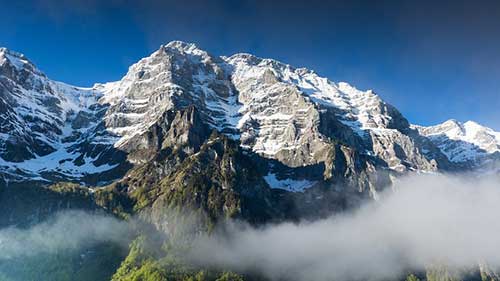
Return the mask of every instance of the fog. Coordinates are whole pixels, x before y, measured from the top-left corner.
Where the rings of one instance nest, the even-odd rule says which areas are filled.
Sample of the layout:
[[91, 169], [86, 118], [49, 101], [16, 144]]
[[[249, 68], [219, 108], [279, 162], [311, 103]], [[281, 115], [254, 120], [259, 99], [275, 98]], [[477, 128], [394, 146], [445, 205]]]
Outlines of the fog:
[[55, 253], [59, 251], [76, 250], [103, 242], [109, 242], [118, 243], [127, 247], [127, 243], [129, 236], [129, 225], [126, 223], [115, 218], [101, 214], [89, 213], [81, 211], [66, 211], [57, 214], [48, 220], [28, 228], [9, 227], [9, 228], [0, 229], [0, 264], [2, 260], [35, 256], [42, 254], [48, 254]]
[[353, 212], [318, 221], [298, 224], [286, 223], [259, 228], [253, 228], [243, 224], [233, 223], [228, 228], [225, 235], [206, 237], [198, 241], [189, 256], [195, 261], [241, 271], [250, 271], [257, 269], [268, 277], [298, 280], [357, 280], [362, 279], [375, 280], [400, 277], [410, 270], [421, 270], [434, 265], [447, 265], [451, 270], [469, 268], [483, 263], [493, 268], [500, 268], [500, 182], [498, 178], [479, 179], [455, 178], [433, 175], [421, 175], [402, 179], [389, 191], [382, 194], [379, 201], [370, 203]]
[[[185, 252], [187, 260], [197, 264], [242, 272], [258, 272], [271, 279], [290, 280], [377, 280], [402, 277], [410, 271], [419, 271], [435, 265], [446, 265], [452, 270], [461, 270], [484, 264], [493, 269], [500, 269], [500, 180], [497, 176], [480, 179], [472, 177], [450, 177], [434, 175], [420, 175], [400, 179], [392, 188], [379, 195], [380, 200], [369, 202], [357, 210], [313, 222], [285, 223], [257, 227], [253, 227], [241, 222], [231, 222], [221, 227], [213, 235], [196, 238], [189, 250]], [[57, 214], [54, 218], [27, 229], [12, 227], [0, 230], [0, 263], [5, 259], [28, 257], [34, 255], [84, 247], [93, 243], [110, 241], [127, 245], [130, 224], [111, 217], [74, 211]]]

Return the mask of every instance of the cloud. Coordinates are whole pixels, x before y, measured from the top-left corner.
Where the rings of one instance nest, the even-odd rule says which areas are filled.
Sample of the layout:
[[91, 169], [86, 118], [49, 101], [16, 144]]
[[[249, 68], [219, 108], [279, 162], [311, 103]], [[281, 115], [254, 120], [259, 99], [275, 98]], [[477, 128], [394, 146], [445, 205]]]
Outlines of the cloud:
[[445, 264], [452, 269], [466, 269], [484, 262], [493, 268], [500, 268], [500, 241], [499, 230], [500, 197], [499, 178], [493, 178], [473, 181], [442, 176], [417, 176], [401, 180], [395, 187], [396, 191], [383, 194], [380, 201], [371, 203], [352, 213], [339, 215], [320, 221], [296, 224], [286, 223], [260, 228], [255, 228], [240, 224], [233, 224], [225, 229], [225, 234], [203, 238], [197, 241], [190, 255], [193, 261], [241, 271], [252, 271], [256, 269], [271, 278], [282, 278], [294, 280], [357, 280], [361, 279], [376, 280], [399, 277], [409, 270], [425, 270], [428, 266]]
[[36, 256], [40, 254], [46, 254], [55, 253], [59, 251], [76, 250], [86, 246], [96, 245], [101, 242], [112, 242], [127, 247], [130, 231], [128, 223], [124, 222], [112, 217], [103, 215], [87, 213], [82, 211], [67, 211], [56, 214], [53, 218], [46, 221], [26, 229], [15, 227], [0, 229], [0, 261], [8, 259]]
[[[368, 203], [355, 211], [338, 214], [326, 219], [297, 223], [282, 223], [258, 227], [234, 221], [222, 226], [214, 234], [196, 238], [184, 258], [196, 264], [241, 272], [258, 273], [275, 280], [376, 280], [400, 278], [410, 271], [422, 271], [430, 266], [445, 265], [452, 271], [460, 272], [486, 264], [492, 269], [500, 269], [500, 221], [497, 216], [500, 212], [500, 178], [493, 176], [481, 179], [470, 177], [451, 177], [439, 175], [419, 175], [401, 179], [392, 189], [380, 194], [380, 200]], [[59, 214], [47, 221], [26, 229], [13, 227], [0, 230], [0, 262], [5, 259], [29, 257], [35, 255], [75, 249], [101, 242], [115, 242], [127, 247], [130, 224], [108, 216], [72, 211]]]

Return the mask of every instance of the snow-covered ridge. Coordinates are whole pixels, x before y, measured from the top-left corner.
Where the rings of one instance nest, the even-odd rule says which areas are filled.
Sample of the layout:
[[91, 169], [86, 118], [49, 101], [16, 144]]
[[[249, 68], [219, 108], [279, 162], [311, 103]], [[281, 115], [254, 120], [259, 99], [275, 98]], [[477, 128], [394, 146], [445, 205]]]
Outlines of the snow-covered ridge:
[[[262, 59], [249, 54], [236, 54], [230, 57], [214, 57], [192, 44], [179, 41], [174, 41], [162, 46], [149, 56], [132, 65], [126, 75], [119, 81], [95, 86], [96, 90], [102, 93], [100, 103], [122, 108], [125, 113], [119, 112], [106, 116], [111, 131], [122, 136], [117, 146], [125, 144], [127, 140], [140, 133], [155, 121], [160, 113], [174, 106], [176, 96], [185, 95], [201, 108], [206, 110], [211, 117], [210, 123], [216, 129], [229, 132], [235, 138], [257, 138], [256, 142], [253, 146], [255, 151], [267, 155], [274, 155], [283, 149], [292, 149], [298, 145], [282, 139], [271, 139], [266, 136], [248, 136], [244, 129], [249, 121], [262, 120], [261, 129], [269, 128], [270, 123], [290, 124], [316, 104], [338, 109], [343, 112], [338, 116], [344, 124], [350, 127], [361, 136], [366, 137], [366, 130], [373, 128], [387, 128], [393, 117], [385, 111], [385, 103], [372, 91], [361, 91], [346, 83], [335, 83], [304, 68], [295, 69], [289, 65], [270, 59]], [[261, 107], [262, 103], [275, 103], [276, 99], [269, 99], [271, 92], [281, 92], [288, 87], [296, 88], [301, 96], [296, 102], [304, 98], [307, 105], [293, 113], [286, 109], [276, 109], [272, 115], [269, 111], [253, 110]], [[270, 72], [279, 83], [269, 87], [260, 83], [267, 78]], [[155, 93], [160, 91], [170, 93], [157, 98]], [[231, 84], [235, 85], [239, 95], [233, 94]], [[183, 77], [176, 77], [177, 72], [183, 73]], [[146, 125], [141, 120], [148, 120]], [[227, 93], [221, 95], [221, 90]]]
[[45, 76], [41, 71], [37, 69], [34, 65], [24, 54], [10, 50], [4, 47], [0, 48], [0, 67], [12, 66], [16, 72], [25, 71], [31, 72], [39, 76]]
[[[344, 82], [336, 83], [305, 68], [296, 68], [272, 59], [264, 59], [248, 54], [236, 54], [230, 57], [223, 57], [230, 70], [232, 82], [238, 92], [238, 100], [242, 105], [239, 126], [241, 133], [240, 141], [255, 152], [281, 161], [292, 166], [301, 166], [324, 161], [325, 151], [329, 145], [329, 138], [342, 138], [341, 141], [348, 142], [364, 153], [382, 158], [390, 168], [395, 167], [399, 170], [414, 169], [434, 169], [430, 161], [416, 155], [414, 146], [402, 132], [408, 128], [409, 124], [395, 108], [385, 102], [371, 90], [362, 91]], [[408, 148], [405, 159], [401, 159], [396, 151], [400, 147]], [[387, 148], [388, 143], [396, 140], [401, 140], [397, 146]], [[322, 130], [320, 126], [337, 128]], [[337, 124], [332, 119], [342, 123], [344, 127]], [[320, 124], [328, 122], [333, 124]]]
[[174, 41], [162, 46], [158, 50], [129, 67], [127, 74], [119, 81], [95, 85], [94, 89], [102, 94], [99, 103], [103, 105], [108, 105], [109, 109], [104, 119], [109, 132], [116, 135], [120, 138], [113, 146], [122, 147], [133, 137], [142, 133], [155, 123], [165, 111], [174, 107], [175, 100], [179, 96], [188, 95], [196, 89], [190, 89], [179, 80], [186, 77], [191, 86], [203, 87], [195, 83], [204, 83], [203, 78], [208, 75], [198, 75], [198, 73], [186, 73], [184, 77], [177, 77], [176, 71], [181, 72], [185, 65], [199, 66], [211, 59], [206, 52], [199, 49], [193, 44], [186, 43], [179, 41]]
[[237, 54], [225, 59], [230, 65], [234, 66], [235, 71], [233, 75], [237, 80], [252, 79], [256, 81], [265, 74], [266, 71], [271, 71], [276, 78], [281, 82], [295, 86], [304, 94], [309, 97], [316, 103], [337, 108], [346, 112], [342, 120], [345, 124], [350, 126], [363, 136], [363, 130], [367, 130], [373, 128], [386, 128], [392, 116], [385, 114], [381, 108], [384, 104], [380, 97], [371, 90], [363, 91], [359, 90], [345, 82], [336, 83], [324, 77], [321, 77], [311, 70], [304, 68], [295, 68], [291, 66], [272, 59], [262, 59], [246, 53]]
[[490, 128], [481, 125], [473, 121], [469, 121], [462, 123], [453, 118], [438, 125], [426, 127], [418, 126], [414, 126], [421, 134], [428, 137], [435, 142], [440, 149], [449, 157], [449, 159], [455, 162], [473, 161], [480, 157], [489, 154], [500, 152], [500, 132], [497, 132]]
[[23, 68], [25, 64], [30, 64], [30, 62], [23, 56], [25, 55], [12, 51], [11, 51], [6, 48], [2, 47], [1, 49], [0, 47], [0, 66], [5, 64], [6, 63], [10, 63], [18, 69], [22, 69]]

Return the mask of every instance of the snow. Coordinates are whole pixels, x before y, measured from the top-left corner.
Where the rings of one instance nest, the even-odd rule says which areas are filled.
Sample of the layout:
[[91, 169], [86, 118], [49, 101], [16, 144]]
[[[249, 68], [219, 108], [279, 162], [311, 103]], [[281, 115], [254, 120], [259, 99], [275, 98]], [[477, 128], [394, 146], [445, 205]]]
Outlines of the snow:
[[5, 48], [0, 48], [0, 65], [2, 65], [8, 61], [9, 62], [18, 70], [22, 70], [23, 69], [25, 64], [29, 64], [29, 62], [22, 54], [15, 52], [9, 50]]
[[161, 47], [160, 46], [160, 51], [167, 49], [171, 51], [181, 52], [182, 53], [192, 55], [188, 58], [192, 59], [197, 58], [194, 60], [202, 58], [204, 62], [205, 60], [209, 58], [209, 56], [207, 52], [200, 49], [195, 45], [197, 44], [182, 42], [184, 41], [172, 41], [167, 44]]
[[[52, 146], [56, 152], [19, 163], [1, 162], [13, 169], [23, 169], [38, 176], [41, 171], [53, 170], [76, 177], [89, 173], [102, 172], [115, 166], [94, 166], [89, 158], [83, 166], [77, 167], [70, 161], [58, 162], [65, 159], [74, 159], [79, 155], [71, 153], [71, 146], [78, 143], [62, 143], [62, 139], [72, 135], [74, 131], [68, 125], [79, 111], [97, 115], [96, 110], [107, 110], [104, 118], [78, 131], [84, 136], [79, 141], [109, 145], [119, 148], [125, 145], [133, 137], [144, 132], [160, 118], [166, 110], [180, 108], [193, 103], [212, 127], [237, 140], [251, 140], [244, 145], [257, 153], [273, 158], [281, 151], [298, 149], [305, 143], [324, 140], [317, 127], [319, 113], [331, 109], [341, 122], [363, 138], [393, 134], [396, 130], [386, 128], [392, 118], [386, 110], [387, 104], [371, 90], [362, 91], [344, 82], [334, 82], [305, 68], [298, 68], [270, 59], [262, 59], [249, 54], [236, 54], [230, 57], [213, 57], [193, 44], [174, 40], [131, 66], [126, 74], [120, 81], [98, 84], [91, 88], [81, 88], [50, 80], [34, 67], [32, 81], [39, 88], [49, 88], [53, 90], [40, 92], [20, 87], [11, 93], [18, 104], [15, 116], [10, 116], [13, 120], [13, 134], [0, 134], [0, 141], [15, 135], [29, 135]], [[440, 149], [454, 161], [474, 158], [482, 151], [489, 153], [500, 151], [500, 133], [470, 121], [463, 124], [450, 121], [437, 126], [425, 128], [426, 134], [429, 138], [440, 141]], [[303, 180], [278, 180], [273, 173], [266, 175], [266, 181], [274, 188], [302, 191], [314, 183]], [[25, 68], [30, 62], [22, 55], [0, 48], [0, 65], [8, 61], [18, 69]], [[35, 117], [41, 119], [40, 124], [57, 129], [42, 135], [32, 131], [25, 117]], [[48, 97], [58, 100], [59, 113], [44, 104]], [[441, 139], [444, 137], [464, 143], [458, 147], [451, 147]], [[101, 120], [106, 124], [105, 132], [94, 132]], [[187, 73], [180, 78], [174, 76], [177, 70]], [[225, 87], [227, 93], [217, 92], [217, 87]]]
[[[25, 80], [33, 85], [25, 88], [13, 80], [15, 87], [11, 91], [11, 96], [15, 100], [14, 115], [10, 114], [2, 117], [7, 117], [14, 129], [8, 134], [0, 134], [0, 142], [9, 139], [22, 138], [32, 138], [36, 141], [45, 143], [52, 147], [55, 151], [47, 155], [41, 156], [33, 152], [35, 158], [19, 162], [8, 162], [0, 157], [0, 164], [3, 173], [20, 175], [17, 171], [21, 171], [32, 179], [43, 180], [42, 173], [47, 172], [54, 172], [72, 178], [77, 179], [87, 174], [99, 173], [113, 168], [117, 165], [106, 165], [95, 166], [92, 162], [96, 159], [84, 158], [85, 163], [79, 167], [72, 162], [81, 154], [72, 151], [77, 142], [63, 142], [62, 140], [72, 135], [74, 131], [71, 127], [71, 120], [81, 111], [96, 114], [89, 106], [95, 105], [101, 95], [99, 91], [89, 88], [76, 87], [60, 82], [50, 80], [30, 63], [23, 55], [4, 49], [0, 49], [0, 58], [6, 58], [19, 71], [25, 69], [30, 73], [29, 80]], [[90, 132], [98, 124], [92, 124], [87, 128]], [[40, 92], [36, 89], [48, 89]], [[25, 67], [29, 64], [30, 68]]]
[[[314, 132], [307, 121], [314, 116], [315, 112], [320, 112], [326, 108], [333, 108], [340, 122], [349, 127], [362, 138], [369, 138], [369, 130], [385, 129], [390, 122], [392, 117], [384, 111], [386, 104], [372, 91], [361, 91], [346, 83], [341, 82], [337, 84], [305, 68], [294, 68], [289, 65], [270, 59], [263, 59], [247, 54], [236, 54], [230, 57], [221, 57], [229, 66], [232, 81], [239, 93], [239, 100], [243, 105], [240, 109], [241, 117], [237, 125], [238, 129], [243, 130], [246, 124], [255, 121], [259, 124], [254, 136], [249, 132], [242, 131], [241, 138], [254, 139], [251, 149], [257, 153], [272, 157], [282, 150], [295, 149], [300, 147], [301, 139], [307, 137], [305, 132]], [[293, 91], [298, 91], [299, 97], [294, 96]], [[298, 126], [294, 125], [297, 121], [301, 122]], [[318, 134], [316, 138], [325, 138]], [[284, 105], [285, 102], [293, 103]], [[290, 139], [295, 135], [295, 140]]]
[[[374, 127], [382, 127], [388, 116], [377, 113], [381, 100], [371, 91], [360, 91], [346, 83], [335, 83], [304, 68], [297, 69], [272, 59], [261, 59], [249, 54], [237, 54], [227, 58], [215, 59], [195, 45], [178, 41], [172, 41], [155, 52], [132, 65], [125, 76], [119, 81], [96, 85], [91, 89], [76, 88], [62, 83], [50, 83], [52, 88], [56, 88], [64, 115], [71, 112], [88, 111], [89, 105], [97, 103], [106, 106], [118, 108], [104, 116], [109, 136], [95, 136], [90, 142], [112, 144], [118, 148], [124, 145], [133, 137], [142, 133], [158, 119], [164, 111], [174, 106], [172, 98], [180, 93], [189, 94], [203, 112], [211, 118], [210, 126], [225, 133], [234, 139], [251, 138], [250, 132], [246, 132], [246, 124], [252, 120], [259, 123], [256, 139], [252, 148], [255, 152], [272, 157], [282, 150], [292, 150], [300, 147], [299, 141], [306, 128], [298, 126], [296, 140], [284, 139], [291, 136], [285, 134], [297, 119], [306, 122], [308, 114], [316, 104], [340, 109], [339, 118], [341, 122], [350, 127], [359, 135], [366, 137], [366, 130]], [[221, 68], [226, 77], [232, 77], [232, 81], [252, 96], [245, 96], [232, 90], [231, 84], [224, 85], [229, 88], [229, 95], [224, 98], [213, 90], [212, 85], [219, 79], [210, 68]], [[304, 97], [311, 100], [304, 108], [280, 108], [282, 92], [287, 87], [297, 88]], [[192, 90], [187, 90], [176, 84], [172, 72], [182, 67], [185, 62], [196, 67], [192, 79]], [[20, 109], [21, 114], [41, 116], [45, 122], [57, 119], [64, 123], [65, 119], [47, 112], [35, 101], [29, 102]], [[271, 71], [282, 83], [268, 87], [262, 87], [261, 79], [267, 71]], [[152, 94], [157, 92], [168, 93], [160, 98]], [[26, 96], [33, 97], [35, 93], [28, 93], [19, 99], [24, 101]], [[53, 143], [53, 137], [46, 140]]]
[[[463, 124], [466, 134], [465, 132], [464, 140], [475, 144], [481, 148], [491, 153], [493, 152], [500, 151], [500, 132], [496, 132], [489, 128], [483, 126], [475, 122], [471, 121], [468, 121]], [[485, 135], [489, 137], [488, 140], [482, 140], [480, 135]], [[497, 147], [492, 147], [487, 141], [491, 142], [496, 143]]]
[[87, 174], [91, 174], [100, 173], [115, 168], [118, 164], [113, 165], [103, 164], [105, 165], [96, 166], [91, 162], [96, 160], [88, 157], [84, 157], [85, 164], [78, 166], [74, 164], [73, 160], [77, 158], [80, 154], [74, 154], [67, 151], [67, 147], [62, 147], [54, 152], [47, 155], [17, 163], [15, 162], [8, 162], [0, 158], [0, 165], [9, 166], [9, 170], [14, 170], [18, 169], [35, 175], [39, 175], [43, 172], [55, 172], [74, 178], [79, 178]]
[[500, 133], [472, 121], [468, 121], [464, 123], [451, 119], [440, 124], [428, 127], [414, 126], [422, 134], [434, 141], [441, 150], [451, 161], [456, 162], [475, 161], [491, 153], [500, 152]]
[[[223, 131], [229, 128], [231, 132], [237, 132], [240, 124], [242, 106], [238, 100], [238, 96], [236, 95], [230, 90], [228, 98], [225, 98], [220, 96], [212, 89], [208, 86], [217, 78], [212, 74], [208, 75], [201, 70], [193, 77], [195, 83], [194, 88], [200, 91], [199, 93], [193, 93], [193, 95], [197, 96], [201, 95], [204, 102], [204, 105], [207, 110], [213, 114], [209, 114], [214, 121], [212, 126], [219, 131]], [[228, 135], [235, 139], [239, 139], [239, 134], [234, 134]]]
[[[372, 90], [361, 91], [345, 82], [335, 83], [326, 78], [318, 76], [315, 72], [304, 68], [294, 68], [289, 65], [270, 59], [263, 59], [247, 54], [237, 54], [225, 59], [229, 64], [234, 65], [235, 71], [234, 76], [239, 77], [243, 77], [239, 79], [253, 79], [256, 81], [264, 75], [265, 71], [272, 71], [280, 80], [283, 83], [296, 86], [304, 95], [310, 98], [315, 103], [323, 106], [336, 108], [342, 110], [338, 116], [341, 122], [350, 127], [361, 137], [368, 137], [367, 131], [375, 128], [385, 128], [391, 119], [390, 115], [384, 113], [379, 109], [386, 104]], [[268, 94], [268, 92], [254, 92], [254, 98]]]
[[276, 174], [272, 173], [268, 173], [264, 178], [264, 179], [271, 188], [276, 189], [281, 189], [292, 192], [303, 192], [315, 184], [315, 182], [304, 180], [285, 179], [281, 180], [277, 178]]
[[[38, 139], [49, 144], [57, 150], [49, 154], [20, 162], [10, 162], [6, 161], [0, 157], [0, 166], [7, 166], [6, 172], [14, 173], [18, 169], [29, 175], [33, 179], [43, 179], [42, 172], [54, 172], [71, 178], [78, 179], [88, 174], [100, 173], [114, 168], [119, 164], [111, 165], [106, 164], [97, 166], [92, 163], [97, 160], [89, 157], [83, 157], [84, 164], [79, 166], [72, 162], [81, 155], [80, 153], [72, 152], [73, 148], [79, 141], [63, 143], [61, 140], [70, 136], [74, 133], [68, 120], [61, 129], [62, 133], [60, 136], [52, 137], [35, 132], [32, 134]], [[70, 105], [68, 109], [74, 109], [74, 104], [68, 103]], [[7, 135], [4, 139], [8, 137]]]

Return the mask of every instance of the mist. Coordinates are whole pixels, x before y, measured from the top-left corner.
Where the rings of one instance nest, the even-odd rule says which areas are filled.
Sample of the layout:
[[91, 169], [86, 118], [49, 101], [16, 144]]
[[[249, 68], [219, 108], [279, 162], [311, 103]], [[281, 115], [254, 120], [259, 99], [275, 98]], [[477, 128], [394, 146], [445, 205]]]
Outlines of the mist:
[[[285, 223], [256, 227], [240, 222], [233, 221], [220, 227], [213, 235], [197, 237], [185, 253], [186, 260], [202, 267], [212, 267], [244, 273], [259, 273], [270, 279], [278, 280], [378, 280], [404, 277], [408, 272], [423, 271], [430, 267], [443, 265], [458, 272], [485, 265], [494, 270], [500, 268], [500, 179], [494, 176], [480, 179], [473, 177], [454, 177], [438, 175], [419, 175], [400, 179], [393, 187], [380, 194], [378, 201], [368, 202], [357, 210], [335, 215], [326, 219], [299, 223]], [[113, 242], [126, 248], [130, 242], [131, 222], [122, 221], [109, 216], [77, 211], [68, 211], [56, 215], [51, 219], [28, 228], [11, 227], [0, 230], [0, 261], [53, 253], [60, 251], [75, 250], [102, 242]]]
[[130, 231], [128, 223], [107, 215], [78, 211], [64, 211], [45, 221], [28, 228], [11, 227], [0, 229], [0, 260], [16, 259], [35, 256], [43, 254], [50, 254], [62, 251], [77, 250], [104, 242], [110, 242], [127, 247]]
[[233, 223], [226, 227], [224, 234], [206, 237], [196, 242], [189, 256], [195, 262], [246, 272], [259, 272], [272, 279], [313, 280], [377, 280], [402, 277], [410, 271], [424, 270], [430, 266], [443, 265], [458, 271], [487, 264], [491, 269], [500, 268], [500, 179], [493, 177], [486, 179], [449, 177], [436, 175], [420, 175], [404, 178], [397, 182], [393, 188], [381, 194], [379, 201], [372, 202], [351, 213], [333, 216], [319, 221], [296, 224], [286, 223], [258, 228], [239, 223]]

